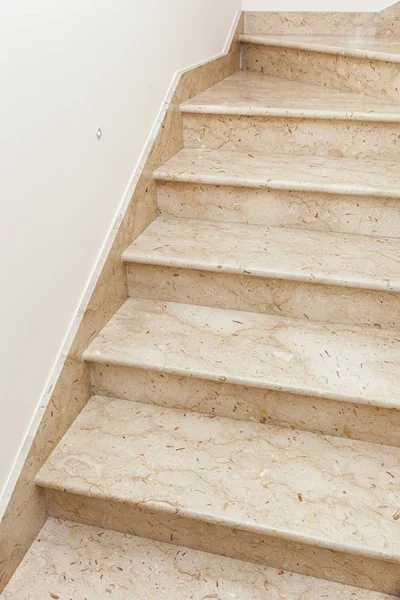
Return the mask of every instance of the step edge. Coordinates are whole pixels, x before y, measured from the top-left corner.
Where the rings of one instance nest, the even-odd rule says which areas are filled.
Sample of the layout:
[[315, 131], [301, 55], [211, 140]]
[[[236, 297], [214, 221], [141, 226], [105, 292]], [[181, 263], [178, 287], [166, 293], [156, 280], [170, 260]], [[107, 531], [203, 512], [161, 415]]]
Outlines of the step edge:
[[400, 63], [400, 54], [396, 54], [385, 52], [355, 48], [346, 48], [320, 43], [301, 41], [280, 39], [276, 37], [250, 34], [240, 34], [240, 40], [242, 43], [294, 49], [304, 50], [312, 52], [346, 56], [356, 58], [363, 58], [369, 60], [374, 60], [382, 62]]
[[229, 177], [224, 174], [223, 176], [216, 174], [198, 175], [194, 173], [181, 172], [173, 174], [160, 167], [154, 171], [154, 178], [156, 182], [186, 183], [191, 184], [199, 184], [232, 187], [240, 187], [254, 189], [265, 189], [299, 191], [313, 193], [324, 193], [334, 195], [361, 196], [396, 199], [400, 199], [400, 189], [387, 189], [367, 188], [357, 187], [356, 185], [334, 184], [328, 184], [310, 185], [306, 183], [296, 182], [285, 180], [266, 181]]
[[301, 274], [294, 271], [277, 270], [262, 268], [248, 270], [244, 267], [226, 264], [214, 261], [190, 261], [183, 257], [171, 258], [159, 256], [152, 257], [146, 252], [128, 249], [123, 252], [122, 257], [123, 262], [128, 265], [133, 264], [149, 265], [153, 266], [203, 271], [218, 273], [238, 275], [245, 275], [263, 279], [274, 279], [304, 283], [323, 285], [330, 285], [338, 287], [345, 287], [369, 291], [378, 291], [392, 293], [400, 293], [400, 281], [392, 283], [373, 278], [364, 278], [363, 280], [356, 278], [339, 279], [329, 275], [318, 275], [302, 273]]
[[400, 113], [380, 113], [356, 111], [337, 110], [307, 109], [282, 108], [274, 107], [243, 107], [232, 105], [228, 106], [217, 104], [190, 103], [181, 104], [180, 109], [183, 114], [192, 114], [222, 116], [270, 117], [302, 119], [315, 119], [320, 120], [347, 121], [381, 123], [400, 123]]
[[383, 561], [385, 562], [400, 563], [400, 555], [393, 553], [386, 553], [381, 550], [369, 550], [362, 546], [355, 545], [348, 542], [342, 543], [333, 541], [328, 538], [320, 538], [291, 531], [290, 529], [278, 528], [272, 526], [260, 525], [255, 522], [237, 521], [233, 519], [215, 515], [204, 511], [196, 511], [192, 509], [178, 507], [166, 501], [142, 500], [133, 500], [127, 496], [112, 494], [108, 494], [92, 488], [89, 493], [87, 489], [78, 485], [69, 485], [63, 486], [52, 481], [50, 477], [43, 477], [40, 470], [34, 480], [36, 486], [57, 492], [123, 504], [135, 507], [141, 507], [161, 513], [171, 514], [196, 521], [223, 526], [257, 535], [263, 535], [275, 538], [283, 539], [290, 542], [314, 546], [334, 551], [348, 553]]
[[378, 408], [400, 410], [400, 401], [396, 402], [392, 400], [383, 401], [365, 397], [357, 397], [304, 386], [299, 388], [294, 385], [282, 385], [277, 382], [262, 380], [258, 380], [232, 375], [225, 376], [200, 370], [188, 370], [171, 366], [165, 366], [150, 365], [149, 363], [131, 360], [125, 360], [115, 356], [110, 352], [107, 354], [103, 353], [99, 356], [93, 350], [92, 352], [90, 344], [82, 353], [82, 358], [85, 362], [90, 363], [112, 365], [118, 367], [130, 368], [191, 378], [196, 379], [216, 382], [285, 393], [302, 396], [308, 396], [352, 404], [370, 406]]

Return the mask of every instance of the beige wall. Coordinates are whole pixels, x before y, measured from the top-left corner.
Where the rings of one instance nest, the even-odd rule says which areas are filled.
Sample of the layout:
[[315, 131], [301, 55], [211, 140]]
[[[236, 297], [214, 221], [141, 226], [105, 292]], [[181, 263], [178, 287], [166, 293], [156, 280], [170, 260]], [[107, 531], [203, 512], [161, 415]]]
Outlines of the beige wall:
[[[2, 0], [0, 25], [0, 45], [1, 173], [0, 264], [1, 282], [0, 309], [0, 489], [11, 469], [89, 279], [109, 230], [133, 175], [134, 170], [176, 71], [221, 53], [241, 0], [146, 0], [67, 0]], [[100, 125], [104, 136], [99, 142], [94, 134]]]

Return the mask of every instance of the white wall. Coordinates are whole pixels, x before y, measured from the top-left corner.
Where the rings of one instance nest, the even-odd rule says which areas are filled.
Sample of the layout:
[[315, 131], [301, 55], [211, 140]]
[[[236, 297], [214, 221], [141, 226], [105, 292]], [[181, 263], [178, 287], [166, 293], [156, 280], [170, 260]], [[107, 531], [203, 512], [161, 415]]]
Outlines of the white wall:
[[394, 3], [394, 0], [242, 0], [242, 9], [252, 11], [334, 11], [377, 12]]
[[[220, 53], [224, 46], [240, 0], [23, 0], [2, 0], [0, 21], [0, 151], [0, 276], [0, 490], [16, 457], [102, 246], [144, 145], [176, 71]], [[95, 133], [100, 125], [104, 137], [98, 142]]]

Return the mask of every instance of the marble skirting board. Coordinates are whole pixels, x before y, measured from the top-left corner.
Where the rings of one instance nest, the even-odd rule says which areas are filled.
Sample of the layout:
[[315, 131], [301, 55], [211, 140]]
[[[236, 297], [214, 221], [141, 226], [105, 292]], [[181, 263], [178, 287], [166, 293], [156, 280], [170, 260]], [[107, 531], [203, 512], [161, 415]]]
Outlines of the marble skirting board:
[[157, 216], [157, 197], [153, 174], [154, 170], [173, 155], [183, 146], [182, 129], [182, 117], [178, 108], [180, 104], [238, 70], [240, 57], [239, 36], [242, 32], [242, 17], [239, 12], [234, 23], [226, 52], [219, 57], [178, 74], [161, 114], [115, 224], [84, 300], [52, 377], [50, 386], [43, 399], [2, 500], [0, 508], [0, 592], [4, 588], [45, 521], [47, 513], [44, 492], [34, 486], [34, 477], [91, 396], [89, 368], [82, 360], [82, 352], [127, 297], [126, 276], [121, 257], [122, 252]]
[[334, 35], [349, 36], [353, 35], [366, 36], [400, 36], [400, 1], [379, 12], [293, 12], [277, 12], [251, 11], [245, 12], [244, 27], [246, 33], [257, 34], [267, 34], [288, 35], [292, 34], [313, 35]]

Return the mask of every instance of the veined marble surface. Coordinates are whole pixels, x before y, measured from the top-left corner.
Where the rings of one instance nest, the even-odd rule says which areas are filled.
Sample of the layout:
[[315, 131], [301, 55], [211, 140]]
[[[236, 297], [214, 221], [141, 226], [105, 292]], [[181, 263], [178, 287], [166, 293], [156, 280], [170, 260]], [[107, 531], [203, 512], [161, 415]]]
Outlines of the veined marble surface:
[[37, 484], [54, 490], [135, 505], [142, 505], [151, 510], [164, 512], [303, 543], [393, 562], [400, 562], [400, 501], [398, 491], [400, 472], [400, 449], [245, 422], [178, 411], [145, 404], [107, 398], [93, 397], [37, 475]]
[[398, 62], [369, 59], [364, 56], [352, 56], [341, 54], [335, 51], [331, 53], [324, 51], [310, 50], [300, 47], [245, 43], [242, 52], [242, 69], [271, 76], [323, 86], [349, 92], [355, 92], [381, 99], [400, 100], [400, 75]]
[[330, 194], [285, 190], [274, 190], [266, 188], [248, 188], [233, 186], [182, 183], [176, 182], [160, 182], [158, 186], [158, 205], [162, 214], [177, 217], [236, 222], [321, 231], [351, 233], [367, 235], [399, 237], [400, 227], [400, 214], [398, 200], [379, 197]]
[[118, 600], [259, 600], [263, 597], [269, 600], [319, 600], [326, 598], [343, 600], [396, 600], [387, 595], [333, 583], [280, 570], [188, 549], [146, 539], [57, 519], [49, 518], [36, 539], [17, 572], [2, 595], [2, 600], [43, 600], [47, 599], [106, 600], [113, 598]]
[[181, 105], [181, 111], [185, 113], [193, 113], [262, 116], [293, 117], [302, 118], [400, 122], [400, 105], [375, 99], [361, 94], [346, 92], [315, 85], [244, 71], [238, 71], [226, 79], [191, 99]]
[[260, 314], [173, 303], [136, 299], [128, 299], [85, 351], [83, 356], [86, 361], [149, 369], [218, 381], [347, 401], [352, 401], [384, 407], [400, 408], [400, 338], [393, 332], [339, 325], [330, 325]]
[[155, 180], [194, 183], [276, 189], [297, 190], [335, 194], [364, 195], [392, 198], [400, 198], [400, 172], [397, 160], [355, 159], [318, 156], [305, 156], [232, 151], [184, 148], [155, 171]]
[[272, 11], [245, 11], [245, 33], [282, 35], [283, 34], [320, 35], [332, 35], [373, 36], [377, 33], [378, 13], [369, 12], [302, 12], [282, 11], [278, 12]]
[[242, 34], [240, 38], [242, 42], [263, 45], [268, 45], [285, 48], [296, 48], [305, 50], [335, 54], [339, 54], [343, 56], [357, 57], [396, 63], [400, 63], [400, 38], [392, 38], [368, 36], [340, 36], [318, 35], [272, 35]]
[[297, 229], [278, 228], [236, 223], [158, 217], [135, 241], [123, 254], [123, 261], [248, 275], [371, 289], [388, 290], [400, 292], [400, 240], [390, 238], [319, 232]]

